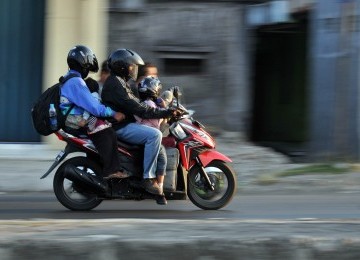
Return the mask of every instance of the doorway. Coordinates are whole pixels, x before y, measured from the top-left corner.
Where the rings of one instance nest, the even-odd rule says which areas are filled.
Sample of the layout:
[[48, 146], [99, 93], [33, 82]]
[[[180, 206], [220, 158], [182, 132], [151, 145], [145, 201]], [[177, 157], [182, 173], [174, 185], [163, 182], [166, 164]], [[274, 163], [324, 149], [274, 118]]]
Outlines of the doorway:
[[250, 137], [252, 141], [261, 145], [271, 147], [290, 156], [299, 156], [305, 153], [304, 149], [308, 136], [308, 93], [307, 84], [308, 74], [307, 51], [308, 31], [306, 22], [300, 22], [296, 23], [286, 23], [262, 26], [256, 30], [256, 44], [253, 69], [252, 90], [253, 88], [253, 98], [252, 102], [253, 114]]

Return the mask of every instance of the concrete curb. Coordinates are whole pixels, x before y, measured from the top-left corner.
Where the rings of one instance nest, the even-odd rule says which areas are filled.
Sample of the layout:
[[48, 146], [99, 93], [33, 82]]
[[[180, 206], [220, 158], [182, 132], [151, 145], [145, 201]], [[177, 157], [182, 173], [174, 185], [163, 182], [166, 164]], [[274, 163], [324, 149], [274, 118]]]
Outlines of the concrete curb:
[[[1, 259], [73, 259], [81, 257], [81, 259], [120, 259], [126, 257], [132, 259], [258, 259], [264, 260], [282, 259], [293, 260], [305, 259], [309, 260], [316, 259], [360, 259], [360, 238], [356, 229], [360, 224], [359, 220], [344, 222], [340, 220], [284, 220], [280, 221], [266, 220], [152, 220], [137, 219], [81, 220], [51, 220], [43, 219], [24, 221], [20, 220], [0, 222], [0, 230], [3, 235], [0, 239], [0, 247]], [[343, 230], [339, 232], [334, 234], [334, 230]]]
[[344, 239], [338, 240], [326, 238], [296, 237], [273, 238], [269, 237], [257, 239], [234, 240], [230, 239], [213, 239], [209, 238], [201, 239], [189, 239], [180, 241], [178, 240], [167, 239], [163, 241], [140, 240], [99, 239], [95, 237], [92, 239], [76, 239], [66, 238], [54, 240], [49, 240], [45, 239], [40, 241], [30, 240], [13, 241], [0, 244], [0, 251], [3, 258], [7, 260], [30, 259], [46, 259], [50, 260], [71, 259], [84, 259], [93, 260], [104, 259], [111, 260], [127, 258], [134, 260], [141, 260], [146, 259], [150, 260], [169, 259], [179, 260], [188, 259], [238, 259], [271, 260], [278, 259], [295, 260], [304, 259], [309, 260], [330, 259], [335, 260], [354, 259], [359, 259], [360, 255], [360, 239]]

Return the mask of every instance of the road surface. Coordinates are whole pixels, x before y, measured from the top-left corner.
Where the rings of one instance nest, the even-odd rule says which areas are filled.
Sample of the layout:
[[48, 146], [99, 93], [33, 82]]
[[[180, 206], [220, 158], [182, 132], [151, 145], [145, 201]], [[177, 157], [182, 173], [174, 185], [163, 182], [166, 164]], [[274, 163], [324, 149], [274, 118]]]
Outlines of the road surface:
[[237, 195], [228, 206], [220, 210], [214, 211], [205, 211], [198, 208], [192, 204], [189, 200], [183, 201], [175, 201], [169, 200], [168, 205], [164, 206], [158, 205], [153, 200], [135, 201], [124, 201], [120, 200], [110, 201], [105, 201], [92, 211], [86, 212], [73, 212], [63, 207], [57, 200], [54, 194], [46, 192], [29, 192], [25, 193], [0, 193], [0, 219], [31, 219], [36, 218], [59, 219], [80, 219], [123, 218], [162, 219], [214, 219], [218, 218], [223, 219], [266, 219], [277, 220], [290, 219], [294, 220], [299, 219], [360, 219], [360, 194], [356, 193], [352, 194], [331, 193], [325, 194], [319, 194], [273, 195], [269, 194], [255, 195]]

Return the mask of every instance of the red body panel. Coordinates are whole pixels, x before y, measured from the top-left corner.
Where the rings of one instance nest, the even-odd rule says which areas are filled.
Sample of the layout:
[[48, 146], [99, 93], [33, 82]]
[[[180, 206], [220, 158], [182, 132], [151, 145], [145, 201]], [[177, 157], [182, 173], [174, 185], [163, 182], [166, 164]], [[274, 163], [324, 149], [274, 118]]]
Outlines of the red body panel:
[[226, 156], [215, 150], [208, 150], [202, 153], [198, 156], [204, 167], [206, 167], [211, 161], [215, 160], [219, 160], [227, 162], [232, 162], [232, 160]]

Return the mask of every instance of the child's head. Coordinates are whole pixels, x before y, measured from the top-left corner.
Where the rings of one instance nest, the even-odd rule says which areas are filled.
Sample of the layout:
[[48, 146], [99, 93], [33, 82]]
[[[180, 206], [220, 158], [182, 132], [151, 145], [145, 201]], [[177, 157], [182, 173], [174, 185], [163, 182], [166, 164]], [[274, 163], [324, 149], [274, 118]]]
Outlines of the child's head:
[[89, 77], [85, 79], [85, 82], [89, 89], [91, 93], [96, 92], [100, 91], [99, 90], [99, 86], [98, 82], [90, 77]]
[[145, 100], [150, 99], [155, 100], [159, 97], [162, 87], [160, 80], [154, 77], [149, 76], [145, 78], [139, 83], [138, 88], [139, 95], [141, 100]]
[[102, 62], [100, 73], [100, 77], [99, 81], [103, 84], [107, 78], [110, 74], [110, 70], [108, 66], [107, 60], [106, 60]]

